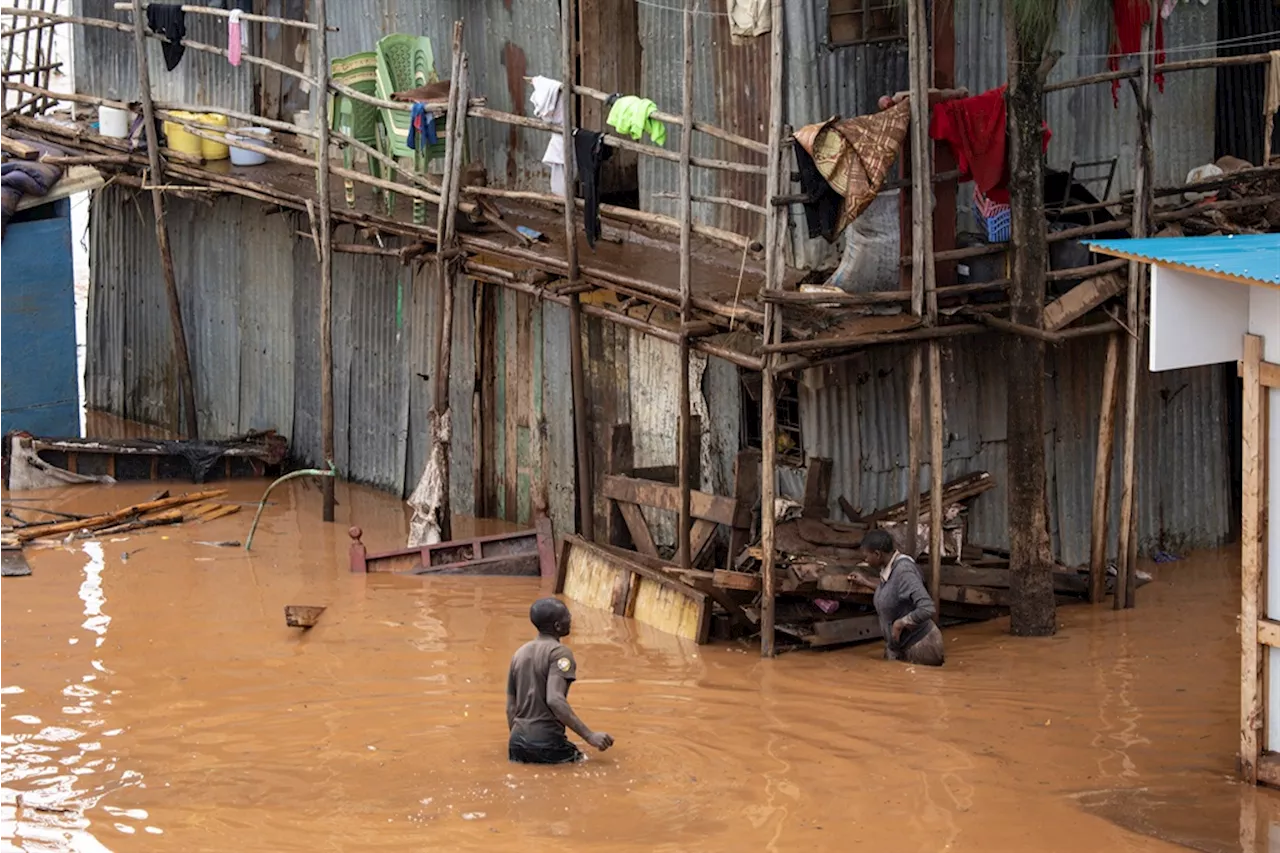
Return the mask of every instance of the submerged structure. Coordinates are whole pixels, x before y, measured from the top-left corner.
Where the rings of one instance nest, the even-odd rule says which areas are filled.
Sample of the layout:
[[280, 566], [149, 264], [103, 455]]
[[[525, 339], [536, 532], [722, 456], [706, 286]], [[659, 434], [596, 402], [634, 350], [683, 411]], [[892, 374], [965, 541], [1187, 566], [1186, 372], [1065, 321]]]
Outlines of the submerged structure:
[[[5, 136], [60, 149], [42, 161], [94, 166], [107, 183], [93, 195], [86, 393], [89, 407], [205, 439], [278, 429], [301, 461], [335, 464], [345, 477], [408, 495], [421, 485], [423, 529], [448, 539], [447, 510], [526, 523], [546, 514], [558, 535], [635, 548], [682, 571], [732, 571], [758, 539], [761, 642], [773, 653], [780, 498], [858, 528], [893, 520], [912, 551], [929, 551], [932, 593], [944, 597], [943, 562], [994, 559], [1008, 546], [1008, 339], [1046, 344], [1045, 452], [1051, 544], [1059, 564], [1089, 567], [1088, 596], [1102, 598], [1111, 561], [1128, 602], [1136, 553], [1222, 544], [1234, 534], [1235, 373], [1207, 366], [1151, 375], [1140, 369], [1146, 311], [1139, 265], [1093, 255], [1083, 242], [1094, 237], [1271, 230], [1275, 202], [1263, 109], [1271, 14], [1189, 4], [1137, 27], [1186, 58], [1109, 42], [1114, 20], [1067, 3], [1045, 95], [1047, 287], [1035, 326], [1010, 318], [1010, 204], [1004, 174], [1005, 21], [998, 2], [919, 3], [581, 0], [423, 4], [386, 0], [265, 0], [224, 9], [88, 0], [54, 12], [30, 0], [6, 11]], [[965, 515], [963, 539], [948, 552], [950, 484], [981, 471], [991, 479]], [[74, 92], [52, 91], [52, 28], [72, 29]]]

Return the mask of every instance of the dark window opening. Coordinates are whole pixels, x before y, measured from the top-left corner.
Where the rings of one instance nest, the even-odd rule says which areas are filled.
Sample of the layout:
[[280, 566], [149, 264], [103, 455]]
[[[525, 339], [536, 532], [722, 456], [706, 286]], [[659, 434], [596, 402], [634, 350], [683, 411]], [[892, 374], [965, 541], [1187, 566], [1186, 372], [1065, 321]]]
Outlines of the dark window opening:
[[829, 0], [829, 42], [833, 47], [901, 40], [906, 39], [906, 15], [900, 0]]
[[[800, 418], [799, 385], [794, 379], [780, 378], [776, 384], [776, 406], [778, 463], [801, 468], [805, 461]], [[741, 371], [742, 391], [741, 443], [744, 448], [763, 449], [761, 415], [761, 375], [755, 372]]]

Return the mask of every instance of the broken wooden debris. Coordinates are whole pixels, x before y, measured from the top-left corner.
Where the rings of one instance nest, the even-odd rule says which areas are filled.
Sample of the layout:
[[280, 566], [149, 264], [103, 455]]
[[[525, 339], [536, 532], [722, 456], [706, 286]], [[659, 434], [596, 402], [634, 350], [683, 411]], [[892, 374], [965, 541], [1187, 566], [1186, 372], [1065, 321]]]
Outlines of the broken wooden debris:
[[[946, 483], [943, 487], [943, 506], [946, 507], [978, 496], [995, 487], [996, 483], [988, 472], [979, 471]], [[907, 521], [907, 502], [903, 501], [865, 516], [862, 521], [869, 524], [886, 521], [901, 523]], [[920, 494], [920, 504], [922, 508], [930, 505], [930, 491]], [[923, 509], [920, 515], [922, 519], [926, 517], [926, 513]]]
[[701, 644], [709, 642], [712, 612], [712, 596], [687, 582], [688, 577], [708, 574], [694, 570], [684, 571], [651, 559], [642, 562], [637, 555], [619, 548], [588, 542], [576, 536], [568, 536], [563, 539], [555, 590], [569, 599], [590, 607], [606, 610]]
[[437, 543], [370, 554], [362, 541], [363, 531], [358, 527], [350, 527], [349, 565], [352, 572], [367, 573], [385, 572], [422, 575], [457, 575], [541, 577], [551, 579], [557, 576], [550, 520], [542, 517], [537, 520], [534, 529]]
[[326, 606], [304, 605], [286, 605], [284, 609], [286, 626], [308, 629], [314, 626], [321, 615], [327, 608]]
[[225, 478], [260, 477], [279, 467], [288, 452], [288, 442], [273, 431], [262, 431], [223, 441], [197, 441], [157, 439], [45, 438], [23, 433], [15, 435], [14, 443], [4, 450], [10, 454], [10, 488], [31, 488], [36, 486], [22, 484], [32, 480], [30, 466], [39, 466], [37, 483], [54, 475], [61, 482], [92, 482], [185, 479], [198, 483]]
[[31, 569], [27, 561], [21, 547], [10, 547], [6, 545], [0, 552], [0, 576], [7, 577], [20, 577], [32, 575]]
[[[177, 511], [178, 507], [189, 507], [224, 496], [227, 490], [208, 490], [172, 497], [164, 497], [85, 518], [41, 524], [30, 524], [11, 531], [12, 539], [20, 544], [38, 539], [84, 533], [97, 534], [118, 533], [163, 524], [179, 523], [200, 517], [189, 510]], [[239, 510], [238, 505], [219, 505], [203, 517], [219, 517]]]

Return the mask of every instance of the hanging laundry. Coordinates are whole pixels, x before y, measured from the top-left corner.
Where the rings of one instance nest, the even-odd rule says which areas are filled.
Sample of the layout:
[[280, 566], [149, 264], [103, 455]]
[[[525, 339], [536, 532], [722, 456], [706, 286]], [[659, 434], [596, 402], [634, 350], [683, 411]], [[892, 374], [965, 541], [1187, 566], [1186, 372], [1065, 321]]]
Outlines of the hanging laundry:
[[838, 225], [845, 198], [832, 188], [802, 144], [795, 144], [793, 148], [798, 169], [800, 186], [807, 197], [803, 204], [809, 238], [822, 237], [832, 244], [838, 234]]
[[651, 140], [659, 146], [665, 145], [666, 135], [665, 125], [656, 119], [650, 118], [651, 114], [657, 110], [656, 104], [651, 100], [631, 95], [618, 97], [612, 105], [606, 122], [621, 134], [628, 135], [634, 140], [640, 140], [644, 132], [648, 132]]
[[[1120, 56], [1141, 53], [1141, 35], [1143, 27], [1151, 18], [1151, 5], [1149, 0], [1113, 0], [1113, 35], [1108, 58], [1109, 71], [1120, 71]], [[1158, 16], [1154, 24], [1155, 54], [1155, 64], [1165, 63], [1163, 20]], [[1113, 105], [1118, 109], [1120, 81], [1116, 80], [1112, 82]], [[1164, 76], [1156, 73], [1154, 79], [1159, 91], [1163, 93]]]
[[805, 202], [806, 220], [811, 238], [820, 234], [831, 243], [875, 199], [896, 160], [909, 126], [910, 112], [909, 102], [902, 101], [879, 113], [841, 120], [835, 119], [801, 128], [793, 135], [797, 145], [796, 156], [803, 188], [810, 201]]
[[[36, 160], [14, 160], [3, 163], [0, 167], [0, 206], [4, 212], [0, 224], [0, 236], [4, 232], [20, 201], [25, 196], [45, 196], [63, 176], [63, 167]], [[69, 153], [58, 147], [42, 143], [33, 143], [43, 154], [64, 155]]]
[[[956, 158], [961, 182], [972, 180], [983, 194], [995, 203], [1009, 203], [1007, 149], [1007, 108], [1005, 98], [1005, 85], [973, 97], [940, 102], [933, 108], [930, 130], [931, 138], [949, 144]], [[1044, 127], [1043, 147], [1046, 151], [1052, 134], [1046, 123]]]
[[1264, 106], [1264, 144], [1262, 165], [1267, 165], [1270, 160], [1272, 149], [1273, 124], [1276, 113], [1280, 110], [1280, 50], [1269, 52], [1270, 61], [1267, 72], [1267, 79]]
[[600, 198], [600, 179], [602, 164], [612, 155], [612, 149], [604, 145], [604, 134], [577, 128], [574, 132], [574, 154], [582, 187], [584, 202], [584, 229], [589, 247], [593, 248], [602, 231], [599, 214]]
[[728, 13], [731, 37], [738, 39], [754, 38], [771, 30], [771, 5], [769, 0], [729, 0]]
[[165, 37], [166, 41], [162, 43], [162, 52], [167, 70], [173, 71], [180, 62], [185, 52], [185, 47], [182, 43], [186, 33], [185, 20], [185, 13], [180, 5], [149, 3], [146, 8], [147, 27], [154, 32]]
[[[535, 117], [556, 125], [563, 124], [563, 108], [560, 95], [562, 87], [562, 82], [537, 75], [530, 81], [533, 89], [530, 99]], [[565, 191], [564, 178], [564, 142], [563, 135], [553, 133], [541, 161], [550, 167], [550, 188], [553, 194], [563, 195]]]
[[242, 20], [243, 11], [236, 9], [231, 11], [228, 20], [228, 58], [231, 65], [237, 67], [241, 64], [242, 48], [246, 45], [242, 39], [248, 34], [242, 32]]
[[414, 103], [411, 109], [411, 119], [405, 145], [415, 151], [438, 143], [435, 114], [422, 103]]

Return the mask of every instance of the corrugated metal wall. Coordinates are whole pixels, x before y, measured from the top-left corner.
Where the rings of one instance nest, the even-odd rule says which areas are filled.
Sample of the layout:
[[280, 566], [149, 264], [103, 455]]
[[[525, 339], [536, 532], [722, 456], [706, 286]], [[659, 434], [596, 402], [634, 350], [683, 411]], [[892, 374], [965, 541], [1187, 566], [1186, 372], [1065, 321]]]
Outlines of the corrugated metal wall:
[[[320, 406], [319, 295], [307, 287], [320, 278], [314, 246], [294, 233], [306, 225], [296, 213], [269, 213], [261, 203], [232, 196], [206, 204], [170, 197], [167, 217], [195, 383], [201, 436], [221, 439], [255, 429], [276, 429], [289, 437], [295, 457], [315, 464], [321, 460]], [[522, 522], [545, 503], [558, 531], [575, 529], [575, 470], [568, 309], [460, 278], [456, 283], [450, 391], [452, 414], [451, 492], [456, 512], [481, 512]], [[351, 479], [405, 494], [414, 487], [427, 457], [427, 415], [433, 403], [435, 268], [403, 267], [392, 259], [337, 253], [333, 270], [335, 440], [337, 466]], [[98, 192], [92, 208], [86, 393], [89, 407], [177, 432], [182, 413], [151, 207], [145, 197], [116, 186]], [[634, 425], [638, 465], [674, 463], [676, 348], [595, 318], [584, 323], [595, 474], [604, 474], [608, 427], [640, 415]], [[739, 432], [737, 369], [718, 359], [696, 358], [694, 413], [703, 417], [703, 488], [729, 494]], [[478, 484], [474, 464], [478, 447], [490, 457]], [[485, 291], [477, 330], [474, 298], [479, 288]], [[472, 413], [478, 389], [485, 404], [478, 423]], [[656, 533], [660, 543], [672, 540], [669, 522]], [[484, 398], [486, 376], [493, 392]]]
[[[1226, 418], [1228, 385], [1220, 368], [1141, 374], [1139, 393], [1138, 507], [1141, 548], [1175, 551], [1223, 544], [1232, 532], [1228, 445], [1230, 428]], [[907, 350], [901, 347], [869, 350], [856, 360], [806, 373], [801, 390], [801, 417], [806, 453], [833, 458], [832, 515], [840, 518], [839, 496], [868, 511], [896, 503], [907, 493]], [[1046, 395], [1046, 445], [1053, 544], [1060, 559], [1071, 565], [1087, 562], [1104, 341], [1097, 338], [1077, 341], [1049, 353]], [[1006, 384], [999, 338], [986, 334], [943, 345], [945, 479], [983, 469], [993, 474], [997, 488], [974, 501], [969, 518], [971, 540], [990, 545], [1007, 546], [1005, 428], [1007, 408]], [[929, 487], [928, 458], [921, 472], [920, 489]], [[1114, 467], [1114, 494], [1119, 495], [1119, 461]], [[1118, 520], [1118, 501], [1113, 501], [1112, 516]], [[1112, 520], [1112, 549], [1117, 521]]]

